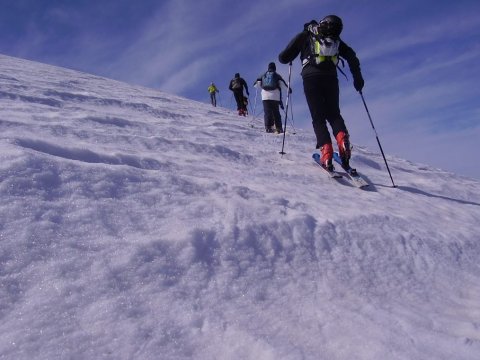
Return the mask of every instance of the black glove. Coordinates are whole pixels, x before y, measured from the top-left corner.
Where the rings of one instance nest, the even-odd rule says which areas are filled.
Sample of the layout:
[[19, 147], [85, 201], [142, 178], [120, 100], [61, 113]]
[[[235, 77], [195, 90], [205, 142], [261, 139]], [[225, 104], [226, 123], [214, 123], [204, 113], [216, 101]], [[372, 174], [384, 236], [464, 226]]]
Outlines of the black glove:
[[290, 95], [292, 92], [292, 88], [290, 86], [289, 91]]
[[284, 107], [282, 99], [281, 101], [280, 99], [279, 104], [280, 107], [283, 111], [284, 109]]
[[352, 74], [354, 79], [354, 88], [357, 90], [355, 91], [361, 92], [364, 86], [364, 81], [362, 76], [360, 72], [355, 72], [357, 73]]

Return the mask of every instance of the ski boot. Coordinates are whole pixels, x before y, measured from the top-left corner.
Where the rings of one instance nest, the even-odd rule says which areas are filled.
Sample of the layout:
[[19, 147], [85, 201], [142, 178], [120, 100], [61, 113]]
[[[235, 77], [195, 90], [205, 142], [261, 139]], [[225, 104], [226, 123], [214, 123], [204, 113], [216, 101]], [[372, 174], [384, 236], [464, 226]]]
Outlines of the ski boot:
[[349, 161], [351, 156], [351, 148], [349, 140], [349, 134], [342, 131], [341, 131], [337, 133], [336, 138], [337, 143], [339, 151], [339, 153], [342, 163], [342, 167], [345, 169], [349, 169], [350, 167]]
[[328, 143], [323, 145], [320, 149], [321, 155], [321, 162], [322, 166], [330, 172], [334, 170], [332, 159], [333, 157], [333, 148], [331, 143]]

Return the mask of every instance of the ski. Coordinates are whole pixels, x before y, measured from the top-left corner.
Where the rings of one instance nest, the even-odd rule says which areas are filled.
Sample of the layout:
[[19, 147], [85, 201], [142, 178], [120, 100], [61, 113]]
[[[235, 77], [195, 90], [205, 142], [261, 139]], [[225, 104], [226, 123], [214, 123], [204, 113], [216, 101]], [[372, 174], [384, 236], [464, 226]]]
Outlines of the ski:
[[355, 186], [359, 188], [364, 188], [369, 186], [369, 184], [357, 173], [356, 169], [350, 167], [344, 167], [342, 161], [338, 152], [334, 152], [333, 157], [335, 161], [336, 162], [345, 170], [346, 174], [346, 178]]
[[317, 153], [313, 153], [312, 156], [313, 161], [321, 168], [327, 173], [330, 178], [334, 178], [339, 179], [343, 177], [342, 174], [341, 174], [334, 170], [332, 171], [329, 170], [321, 164], [320, 159], [320, 154]]

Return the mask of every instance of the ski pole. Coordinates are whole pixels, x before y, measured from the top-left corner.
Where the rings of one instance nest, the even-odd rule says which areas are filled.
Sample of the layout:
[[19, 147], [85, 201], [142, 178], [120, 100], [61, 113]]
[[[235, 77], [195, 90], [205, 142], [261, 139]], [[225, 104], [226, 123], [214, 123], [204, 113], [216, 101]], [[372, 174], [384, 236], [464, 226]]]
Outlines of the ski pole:
[[253, 117], [255, 118], [256, 113], [257, 97], [258, 93], [258, 89], [259, 88], [255, 87], [255, 99], [253, 111]]
[[287, 121], [288, 115], [288, 111], [290, 95], [290, 88], [291, 78], [292, 62], [290, 62], [289, 65], [289, 74], [288, 78], [287, 95], [286, 106], [285, 117], [285, 121], [282, 145], [282, 149], [279, 153], [283, 155], [286, 154], [284, 151], [285, 138], [286, 132]]
[[252, 105], [250, 101], [249, 96], [247, 97], [248, 101], [248, 104], [250, 108], [250, 111], [253, 111], [254, 114], [254, 109], [252, 109]]
[[291, 98], [290, 102], [291, 116], [290, 122], [293, 130], [293, 134], [296, 134], [296, 130], [294, 124], [293, 107], [293, 101]]
[[255, 122], [256, 118], [256, 114], [257, 98], [258, 90], [255, 86], [255, 98], [253, 110], [252, 118], [249, 124], [252, 127], [254, 127], [253, 123]]
[[371, 117], [366, 103], [363, 95], [362, 91], [359, 91], [362, 100], [365, 108], [372, 127], [374, 131], [376, 138], [378, 144], [382, 155], [393, 186], [395, 189], [396, 187], [394, 181], [387, 162], [385, 155], [383, 150], [376, 130]]

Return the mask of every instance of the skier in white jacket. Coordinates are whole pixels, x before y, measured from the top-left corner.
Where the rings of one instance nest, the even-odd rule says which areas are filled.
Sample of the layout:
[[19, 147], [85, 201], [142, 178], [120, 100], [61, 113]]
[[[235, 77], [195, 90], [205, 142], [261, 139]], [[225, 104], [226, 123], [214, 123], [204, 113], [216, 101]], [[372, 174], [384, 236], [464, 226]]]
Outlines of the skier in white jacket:
[[266, 132], [271, 133], [275, 132], [278, 133], [283, 133], [282, 121], [279, 109], [280, 105], [283, 109], [282, 98], [282, 86], [286, 89], [289, 87], [281, 76], [276, 71], [276, 66], [274, 62], [268, 64], [268, 70], [257, 79], [254, 85], [257, 88], [261, 88], [261, 95], [264, 111], [264, 123]]

